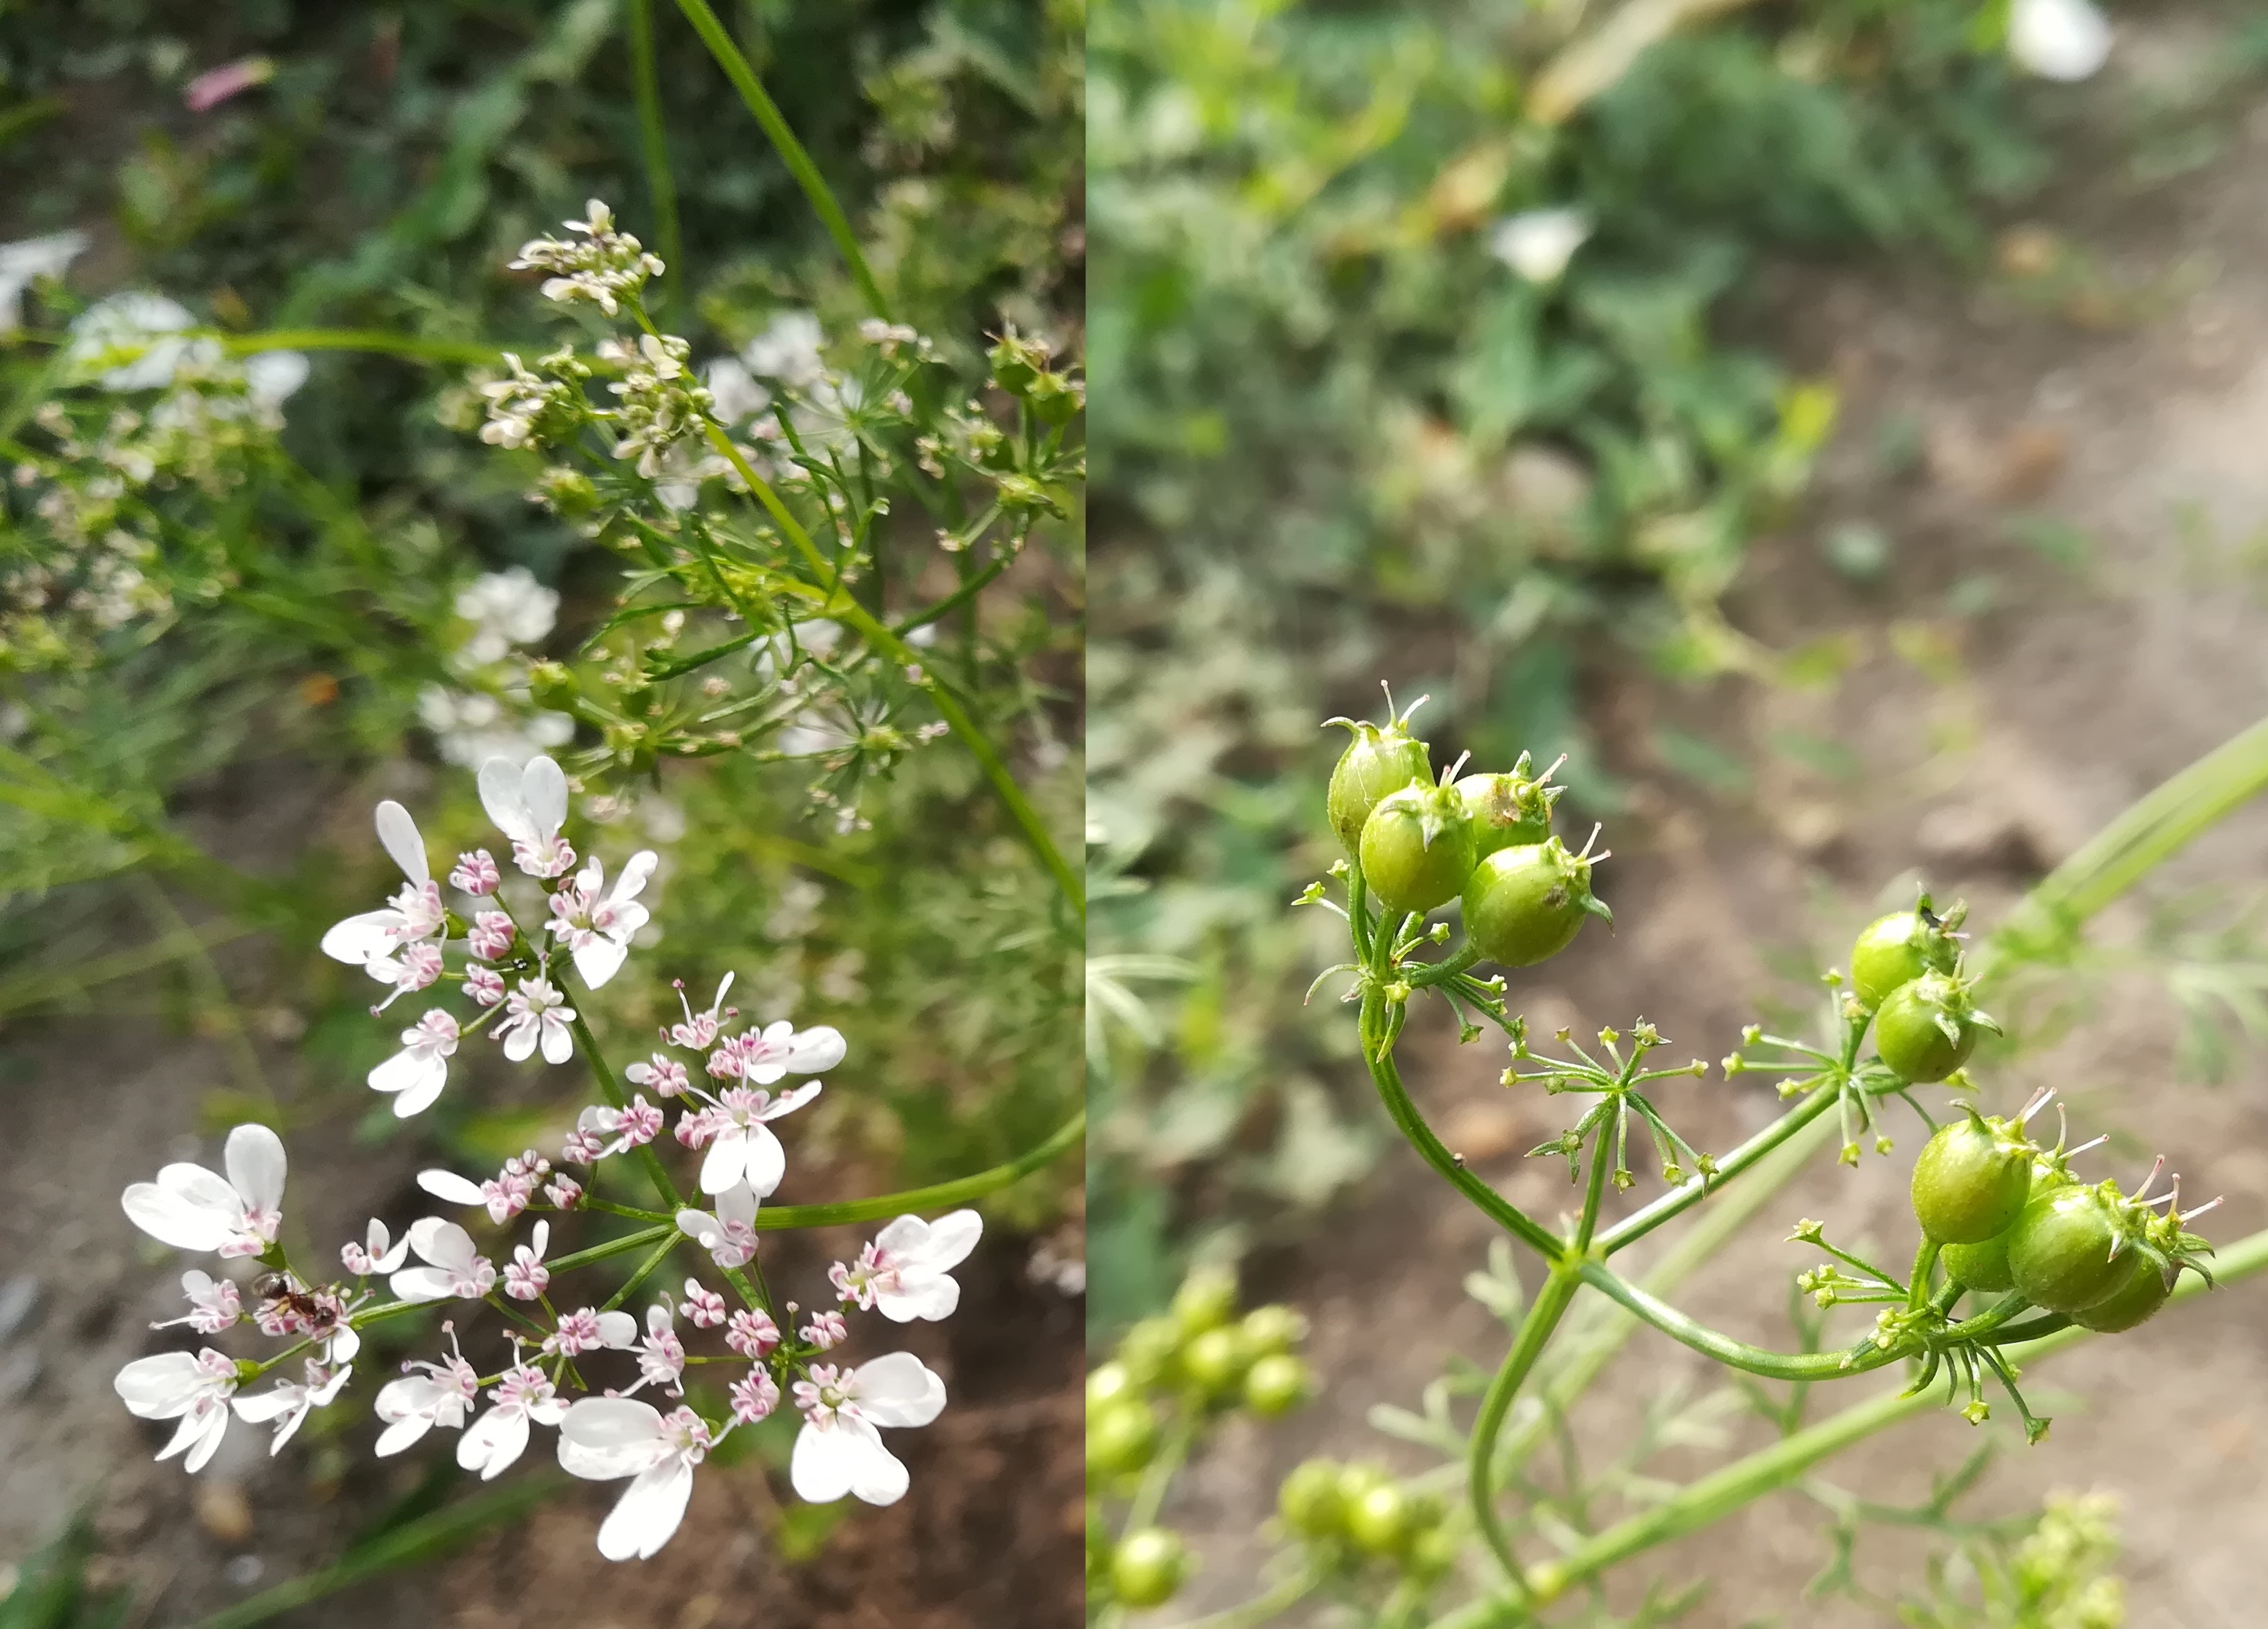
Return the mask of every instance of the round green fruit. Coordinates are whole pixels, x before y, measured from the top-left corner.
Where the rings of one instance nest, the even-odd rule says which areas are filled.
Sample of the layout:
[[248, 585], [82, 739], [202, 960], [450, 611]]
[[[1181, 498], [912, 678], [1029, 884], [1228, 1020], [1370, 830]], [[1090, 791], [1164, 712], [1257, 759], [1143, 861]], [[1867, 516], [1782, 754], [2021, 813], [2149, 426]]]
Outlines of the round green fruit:
[[2151, 1250], [2130, 1248], [2121, 1257], [2122, 1274], [2117, 1286], [2101, 1300], [2073, 1315], [2073, 1322], [2096, 1332], [2117, 1333], [2130, 1330], [2150, 1319], [2168, 1302], [2171, 1294], [2163, 1262]]
[[2072, 1185], [2036, 1198], [2029, 1203], [2007, 1235], [2007, 1257], [2014, 1286], [2034, 1304], [2052, 1312], [2075, 1314], [2095, 1305], [2121, 1286], [2128, 1264], [2112, 1254], [2122, 1231], [2115, 1201], [2100, 1188]]
[[1918, 1084], [1942, 1080], [1969, 1059], [1983, 1030], [1994, 1026], [1970, 1006], [1963, 989], [1949, 976], [1932, 973], [1922, 976], [1897, 988], [1883, 1002], [1873, 1023], [1875, 1045], [1882, 1062], [1903, 1080]]
[[1341, 1490], [1342, 1468], [1333, 1461], [1315, 1459], [1301, 1463], [1285, 1479], [1279, 1488], [1278, 1510], [1292, 1530], [1312, 1539], [1336, 1536], [1343, 1530], [1346, 1504]]
[[1159, 1437], [1157, 1419], [1145, 1402], [1128, 1397], [1097, 1408], [1090, 1406], [1086, 1427], [1086, 1465], [1091, 1477], [1106, 1479], [1135, 1472], [1147, 1465], [1154, 1453]]
[[1506, 967], [1534, 966], [1558, 954], [1572, 941], [1588, 914], [1611, 920], [1611, 914], [1590, 892], [1591, 859], [1571, 851], [1555, 837], [1543, 843], [1501, 849], [1478, 863], [1464, 888], [1462, 908], [1466, 936], [1483, 958]]
[[1910, 1185], [1913, 1209], [1925, 1234], [1942, 1245], [1981, 1244], [2007, 1230], [2025, 1207], [2031, 1186], [2032, 1148], [2002, 1124], [1971, 1115], [1938, 1129], [1917, 1159]]
[[2015, 1287], [2007, 1258], [2007, 1242], [2005, 1235], [1977, 1242], [1947, 1245], [1940, 1257], [1950, 1277], [1969, 1290], [1983, 1294], [2002, 1294]]
[[1409, 1500], [1399, 1486], [1388, 1480], [1373, 1484], [1348, 1504], [1345, 1519], [1347, 1534], [1360, 1549], [1382, 1557], [1395, 1552], [1410, 1532], [1411, 1511]]
[[1379, 801], [1363, 829], [1359, 844], [1364, 883], [1390, 911], [1425, 912], [1456, 896], [1475, 870], [1474, 837], [1453, 788], [1408, 786]]
[[1237, 1286], [1234, 1274], [1223, 1269], [1210, 1268], [1195, 1271], [1182, 1284], [1172, 1302], [1172, 1317], [1184, 1337], [1192, 1337], [1228, 1323], [1236, 1313]]
[[1476, 859], [1509, 846], [1539, 844], [1550, 836], [1553, 805], [1564, 789], [1546, 785], [1550, 770], [1542, 778], [1529, 778], [1530, 759], [1524, 753], [1515, 769], [1510, 772], [1471, 774], [1456, 781], [1454, 786], [1473, 833]]
[[1124, 1363], [1114, 1360], [1101, 1365], [1088, 1374], [1086, 1382], [1086, 1399], [1090, 1413], [1126, 1399], [1138, 1398], [1139, 1389], [1131, 1372]]
[[1190, 1340], [1182, 1358], [1183, 1373], [1192, 1384], [1211, 1399], [1226, 1397], [1241, 1386], [1253, 1359], [1242, 1339], [1240, 1328], [1229, 1326], [1209, 1329]]
[[1253, 1362], [1244, 1379], [1245, 1403], [1257, 1414], [1270, 1418], [1283, 1415], [1304, 1402], [1311, 1391], [1311, 1375], [1306, 1363], [1295, 1355], [1278, 1353], [1262, 1355]]
[[1413, 785], [1425, 785], [1432, 780], [1427, 745], [1411, 737], [1398, 719], [1382, 727], [1366, 722], [1335, 721], [1347, 725], [1353, 737], [1333, 770], [1327, 794], [1327, 812], [1332, 826], [1350, 854], [1356, 854], [1367, 820], [1379, 803], [1390, 794]]
[[1182, 1354], [1186, 1338], [1181, 1324], [1174, 1316], [1145, 1318], [1132, 1325], [1120, 1340], [1116, 1359], [1137, 1388], [1160, 1389], [1171, 1387], [1180, 1380]]
[[1113, 1557], [1110, 1574], [1114, 1591], [1122, 1603], [1139, 1610], [1162, 1605], [1178, 1591], [1187, 1574], [1187, 1557], [1180, 1537], [1170, 1530], [1153, 1527], [1136, 1530], [1121, 1541]]
[[1420, 1530], [1409, 1545], [1406, 1564], [1410, 1572], [1423, 1581], [1446, 1576], [1454, 1566], [1459, 1555], [1460, 1547], [1456, 1537], [1443, 1525], [1436, 1524]]
[[1926, 895], [1916, 908], [1883, 916], [1868, 925], [1857, 938], [1851, 955], [1852, 992], [1864, 1009], [1874, 1012], [1895, 991], [1926, 973], [1952, 974], [1959, 958], [1959, 944], [1947, 931], [1947, 925], [1931, 910]]
[[1308, 1330], [1307, 1319], [1290, 1307], [1272, 1304], [1256, 1308], [1244, 1317], [1241, 1329], [1251, 1351], [1262, 1354], [1291, 1351], [1305, 1338]]

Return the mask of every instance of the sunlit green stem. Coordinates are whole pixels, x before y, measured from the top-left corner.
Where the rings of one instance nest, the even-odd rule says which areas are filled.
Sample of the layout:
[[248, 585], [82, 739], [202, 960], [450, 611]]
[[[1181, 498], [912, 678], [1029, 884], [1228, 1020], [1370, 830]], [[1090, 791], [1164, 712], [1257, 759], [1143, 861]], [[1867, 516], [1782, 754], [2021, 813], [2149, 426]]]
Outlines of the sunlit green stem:
[[[579, 1009], [571, 1021], [571, 1029], [591, 1069], [601, 1094], [610, 1106], [619, 1109], [627, 1106], [627, 1098]], [[652, 1186], [673, 1214], [684, 1203], [652, 1146], [641, 1144], [634, 1152]]]
[[1014, 1160], [972, 1176], [892, 1194], [840, 1203], [768, 1207], [759, 1211], [753, 1226], [759, 1230], [839, 1225], [963, 1204], [1005, 1188], [1045, 1166], [1078, 1144], [1084, 1134], [1086, 1114], [1083, 1109], [1042, 1142]]
[[865, 259], [859, 243], [835, 196], [762, 85], [747, 60], [705, 0], [678, 0], [679, 5], [728, 77], [806, 195], [842, 254], [870, 310], [877, 316], [887, 320], [892, 313]]
[[640, 128], [642, 151], [654, 223], [656, 251], [664, 263], [666, 295], [671, 318], [681, 321], [686, 280], [682, 263], [683, 249], [676, 193], [668, 155], [652, 17], [652, 0], [629, 0], [631, 69]]

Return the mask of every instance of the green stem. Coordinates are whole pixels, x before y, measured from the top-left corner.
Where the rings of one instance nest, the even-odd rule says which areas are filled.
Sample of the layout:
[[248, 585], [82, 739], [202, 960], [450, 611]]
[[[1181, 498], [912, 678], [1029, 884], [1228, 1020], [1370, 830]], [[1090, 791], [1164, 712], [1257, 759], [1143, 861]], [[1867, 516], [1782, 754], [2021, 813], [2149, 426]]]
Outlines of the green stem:
[[[600, 1091], [609, 1105], [618, 1109], [627, 1106], [627, 1100], [579, 1008], [570, 1025], [578, 1046], [585, 1056]], [[684, 1203], [650, 1145], [641, 1145], [634, 1151], [651, 1184], [673, 1215]]]
[[1480, 960], [1480, 951], [1469, 941], [1442, 962], [1426, 964], [1410, 972], [1405, 980], [1413, 989], [1429, 987], [1447, 981], [1467, 970]]
[[969, 1176], [874, 1198], [830, 1204], [775, 1206], [761, 1209], [753, 1225], [760, 1230], [840, 1225], [961, 1204], [1005, 1188], [1046, 1165], [1079, 1143], [1085, 1131], [1086, 1113], [1083, 1109], [1042, 1143], [1014, 1160]]
[[1253, 1629], [1298, 1603], [1315, 1589], [1318, 1581], [1314, 1574], [1303, 1570], [1283, 1580], [1263, 1594], [1241, 1604], [1176, 1626], [1176, 1629]]
[[663, 262], [666, 300], [673, 319], [682, 322], [685, 276], [681, 265], [683, 250], [677, 198], [667, 149], [651, 11], [652, 0], [629, 0], [631, 67], [640, 129], [641, 145], [654, 222], [657, 253]]
[[1496, 1463], [1495, 1446], [1517, 1395], [1573, 1299], [1581, 1281], [1578, 1277], [1556, 1266], [1522, 1322], [1512, 1348], [1485, 1392], [1472, 1431], [1468, 1456], [1469, 1499], [1483, 1537], [1506, 1571], [1506, 1579], [1516, 1598], [1526, 1598], [1525, 1578], [1496, 1508], [1493, 1481]]
[[570, 1271], [637, 1249], [650, 1244], [674, 1242], [680, 1235], [674, 1223], [639, 1230], [578, 1252], [553, 1259], [546, 1264], [554, 1274]]
[[762, 85], [750, 64], [705, 0], [678, 0], [679, 7], [696, 29], [806, 196], [841, 254], [872, 313], [887, 321], [892, 315], [847, 219], [828, 187]]
[[602, 1310], [612, 1310], [620, 1308], [637, 1288], [657, 1271], [681, 1241], [673, 1227], [672, 1236], [662, 1239], [646, 1258], [613, 1296], [605, 1302]]
[[474, 342], [461, 342], [399, 334], [379, 329], [352, 329], [310, 328], [266, 330], [245, 335], [210, 333], [203, 336], [217, 339], [229, 354], [240, 356], [277, 350], [320, 351], [340, 350], [389, 355], [433, 362], [479, 366], [497, 363], [504, 354], [501, 347]]
[[[943, 719], [978, 763], [980, 770], [1082, 924], [1086, 919], [1083, 882], [1059, 851], [1046, 828], [985, 734], [941, 683], [932, 682], [926, 692]], [[733, 467], [787, 539], [815, 572], [824, 579], [831, 568], [808, 534], [719, 427], [711, 422], [704, 426], [711, 443]], [[872, 648], [903, 667], [921, 667], [921, 656], [862, 605], [846, 597], [834, 613]], [[681, 4], [699, 4], [699, 0], [681, 0]]]

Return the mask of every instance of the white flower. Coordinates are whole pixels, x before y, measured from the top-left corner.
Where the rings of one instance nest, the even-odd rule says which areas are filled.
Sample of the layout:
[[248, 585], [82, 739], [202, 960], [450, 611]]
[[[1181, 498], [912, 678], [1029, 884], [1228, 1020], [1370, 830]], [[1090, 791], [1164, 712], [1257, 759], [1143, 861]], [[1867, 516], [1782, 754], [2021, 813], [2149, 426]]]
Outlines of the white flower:
[[2088, 0], [2014, 0], [2009, 15], [2007, 48], [2013, 59], [2028, 71], [2050, 79], [2070, 82], [2089, 78], [2103, 66], [2111, 48], [2111, 30], [2106, 17]]
[[909, 1485], [907, 1469], [884, 1446], [878, 1428], [922, 1426], [935, 1419], [946, 1402], [943, 1382], [911, 1354], [895, 1352], [852, 1369], [817, 1364], [793, 1388], [794, 1401], [806, 1418], [793, 1449], [791, 1470], [792, 1485], [799, 1497], [814, 1503], [832, 1502], [850, 1493], [869, 1504], [889, 1505], [902, 1497]]
[[232, 1404], [237, 1415], [249, 1423], [279, 1422], [269, 1451], [273, 1457], [298, 1430], [313, 1408], [330, 1404], [352, 1373], [351, 1363], [328, 1373], [320, 1363], [309, 1359], [305, 1364], [305, 1382], [282, 1382], [265, 1392], [236, 1396]]
[[87, 308], [71, 324], [63, 362], [73, 378], [98, 377], [103, 387], [119, 392], [169, 387], [185, 360], [211, 367], [222, 356], [216, 340], [167, 337], [195, 325], [188, 309], [166, 296], [130, 290], [112, 295]]
[[[574, 738], [575, 721], [567, 714], [541, 710], [510, 715], [497, 697], [481, 692], [458, 692], [440, 685], [430, 685], [420, 692], [418, 708], [421, 722], [435, 735], [445, 760], [474, 770], [496, 757], [518, 766], [546, 749], [564, 745]], [[525, 702], [525, 692], [515, 687], [506, 687], [516, 702]]]
[[578, 974], [587, 987], [596, 990], [609, 981], [622, 966], [631, 938], [650, 920], [650, 911], [637, 901], [658, 864], [658, 855], [651, 850], [638, 851], [627, 862], [611, 894], [600, 898], [605, 878], [601, 862], [593, 857], [571, 885], [559, 888], [550, 898], [549, 932], [571, 950]]
[[564, 774], [549, 756], [538, 756], [520, 768], [500, 757], [483, 763], [478, 774], [479, 794], [490, 818], [512, 843], [515, 860], [523, 872], [543, 879], [563, 875], [574, 865], [574, 850], [559, 836], [567, 814], [568, 790]]
[[1553, 282], [1563, 274], [1575, 252], [1590, 235], [1592, 228], [1583, 210], [1572, 208], [1553, 208], [1522, 212], [1499, 222], [1490, 236], [1491, 251], [1525, 280], [1539, 284]]
[[559, 1463], [572, 1475], [596, 1481], [633, 1478], [600, 1530], [597, 1548], [608, 1559], [645, 1559], [656, 1553], [677, 1530], [689, 1498], [693, 1471], [712, 1444], [709, 1428], [690, 1409], [679, 1408], [666, 1416], [644, 1401], [625, 1397], [584, 1397], [571, 1405], [561, 1425]]
[[745, 345], [740, 357], [751, 373], [796, 387], [806, 387], [818, 381], [825, 371], [820, 350], [823, 335], [817, 315], [806, 311], [788, 311], [775, 314], [764, 331]]
[[416, 1024], [401, 1033], [403, 1050], [368, 1072], [367, 1084], [377, 1092], [396, 1094], [393, 1111], [397, 1117], [409, 1117], [420, 1112], [437, 1100], [446, 1084], [448, 1058], [453, 1054], [460, 1039], [458, 1021], [446, 1009], [430, 1009]]
[[568, 1407], [556, 1398], [552, 1382], [539, 1368], [522, 1364], [506, 1372], [489, 1395], [495, 1404], [478, 1419], [460, 1441], [456, 1457], [461, 1469], [478, 1471], [483, 1480], [491, 1480], [521, 1456], [530, 1435], [530, 1421], [549, 1426], [559, 1424]]
[[678, 1210], [674, 1220], [679, 1231], [708, 1250], [720, 1267], [733, 1269], [743, 1266], [756, 1255], [757, 1242], [754, 1222], [759, 1208], [757, 1196], [744, 1184], [733, 1187], [715, 1196], [716, 1208], [714, 1214], [688, 1208]]
[[710, 1073], [721, 1077], [740, 1079], [757, 1086], [769, 1086], [790, 1072], [806, 1074], [822, 1072], [840, 1063], [847, 1053], [847, 1043], [838, 1031], [826, 1025], [797, 1031], [789, 1021], [780, 1020], [762, 1029], [729, 1038], [709, 1061]]
[[181, 1286], [192, 1309], [180, 1318], [151, 1323], [153, 1329], [172, 1327], [187, 1323], [198, 1334], [214, 1334], [234, 1325], [243, 1316], [240, 1293], [236, 1283], [225, 1279], [217, 1279], [200, 1270], [192, 1269], [182, 1274]]
[[545, 1060], [553, 1065], [563, 1064], [572, 1057], [574, 1042], [571, 1026], [577, 1014], [564, 1005], [563, 993], [541, 977], [520, 979], [505, 1003], [505, 1019], [494, 1029], [494, 1037], [503, 1043], [506, 1058], [516, 1062], [524, 1061], [534, 1053], [540, 1042]]
[[244, 359], [243, 367], [247, 395], [259, 407], [276, 409], [304, 385], [312, 370], [309, 359], [301, 352], [280, 350], [256, 353]]
[[549, 1244], [549, 1220], [539, 1219], [533, 1230], [533, 1243], [516, 1246], [512, 1261], [504, 1267], [504, 1293], [513, 1299], [530, 1301], [540, 1300], [548, 1286], [550, 1272], [542, 1259]]
[[638, 1360], [641, 1379], [630, 1391], [650, 1383], [666, 1386], [674, 1396], [683, 1396], [681, 1377], [686, 1360], [685, 1346], [674, 1330], [674, 1314], [665, 1301], [650, 1306], [646, 1319], [646, 1334], [640, 1345]]
[[449, 1329], [453, 1351], [438, 1361], [417, 1361], [404, 1366], [409, 1369], [423, 1369], [424, 1375], [409, 1374], [385, 1385], [378, 1394], [374, 1406], [379, 1418], [388, 1424], [374, 1448], [378, 1456], [391, 1456], [413, 1445], [436, 1426], [461, 1429], [478, 1397], [477, 1374], [457, 1349], [453, 1329]]
[[401, 1266], [409, 1247], [407, 1239], [391, 1242], [388, 1227], [380, 1220], [372, 1218], [367, 1224], [365, 1242], [360, 1245], [350, 1242], [341, 1249], [342, 1264], [358, 1276], [389, 1274]]
[[34, 280], [44, 277], [60, 277], [72, 262], [87, 247], [90, 240], [86, 232], [72, 230], [0, 245], [0, 335], [15, 332], [21, 324], [21, 294]]
[[210, 1461], [225, 1434], [230, 1414], [228, 1400], [238, 1386], [235, 1363], [223, 1353], [206, 1347], [195, 1355], [178, 1352], [159, 1353], [128, 1363], [114, 1378], [114, 1388], [132, 1414], [143, 1419], [181, 1420], [173, 1436], [156, 1457], [160, 1461], [186, 1451], [184, 1468], [194, 1474]]
[[132, 1184], [123, 1191], [122, 1205], [129, 1219], [146, 1233], [176, 1248], [233, 1257], [261, 1255], [276, 1240], [286, 1172], [286, 1154], [280, 1139], [268, 1127], [247, 1124], [232, 1130], [225, 1148], [225, 1180], [204, 1168], [184, 1162], [161, 1168], [156, 1182]]
[[410, 814], [400, 803], [387, 800], [376, 806], [375, 826], [382, 846], [403, 873], [407, 885], [382, 909], [350, 917], [331, 926], [320, 943], [322, 952], [335, 961], [363, 965], [372, 978], [398, 984], [404, 969], [394, 954], [405, 946], [421, 943], [445, 932], [446, 907], [438, 884], [432, 879], [420, 834]]
[[478, 1254], [468, 1234], [460, 1225], [429, 1216], [413, 1223], [407, 1236], [410, 1249], [428, 1265], [398, 1270], [388, 1279], [391, 1290], [401, 1300], [417, 1301], [483, 1298], [495, 1285], [497, 1274], [492, 1264]]
[[898, 1217], [865, 1245], [855, 1267], [837, 1263], [829, 1272], [841, 1300], [856, 1303], [861, 1309], [880, 1309], [890, 1321], [942, 1320], [956, 1309], [961, 1292], [950, 1272], [968, 1257], [981, 1236], [982, 1220], [976, 1211], [965, 1209], [947, 1214], [933, 1225], [910, 1214]]
[[703, 372], [703, 381], [711, 396], [711, 413], [719, 424], [730, 428], [755, 416], [770, 405], [770, 393], [755, 381], [747, 366], [736, 358], [724, 357], [710, 362]]
[[472, 635], [460, 653], [470, 665], [482, 666], [502, 660], [515, 647], [533, 646], [549, 636], [555, 625], [560, 594], [541, 585], [526, 567], [514, 565], [503, 571], [482, 575], [456, 595], [456, 615], [475, 624]]
[[784, 1176], [784, 1150], [767, 1123], [800, 1108], [821, 1092], [821, 1083], [814, 1081], [772, 1099], [765, 1090], [740, 1087], [728, 1088], [707, 1114], [716, 1131], [700, 1172], [700, 1185], [704, 1194], [722, 1195], [744, 1183], [758, 1198], [771, 1194]]
[[420, 1170], [416, 1178], [416, 1184], [423, 1190], [446, 1203], [468, 1205], [486, 1205], [487, 1194], [480, 1184], [446, 1169], [434, 1168]]

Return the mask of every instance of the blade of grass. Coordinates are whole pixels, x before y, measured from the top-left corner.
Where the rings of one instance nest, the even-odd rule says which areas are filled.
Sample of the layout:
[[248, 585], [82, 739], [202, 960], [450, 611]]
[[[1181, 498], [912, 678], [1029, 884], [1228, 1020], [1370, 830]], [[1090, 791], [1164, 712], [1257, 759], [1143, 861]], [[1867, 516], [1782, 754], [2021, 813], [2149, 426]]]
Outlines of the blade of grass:
[[683, 251], [677, 196], [669, 159], [654, 39], [651, 0], [628, 0], [632, 73], [657, 251], [664, 264], [665, 326], [673, 328], [683, 321], [685, 276], [681, 265]]

